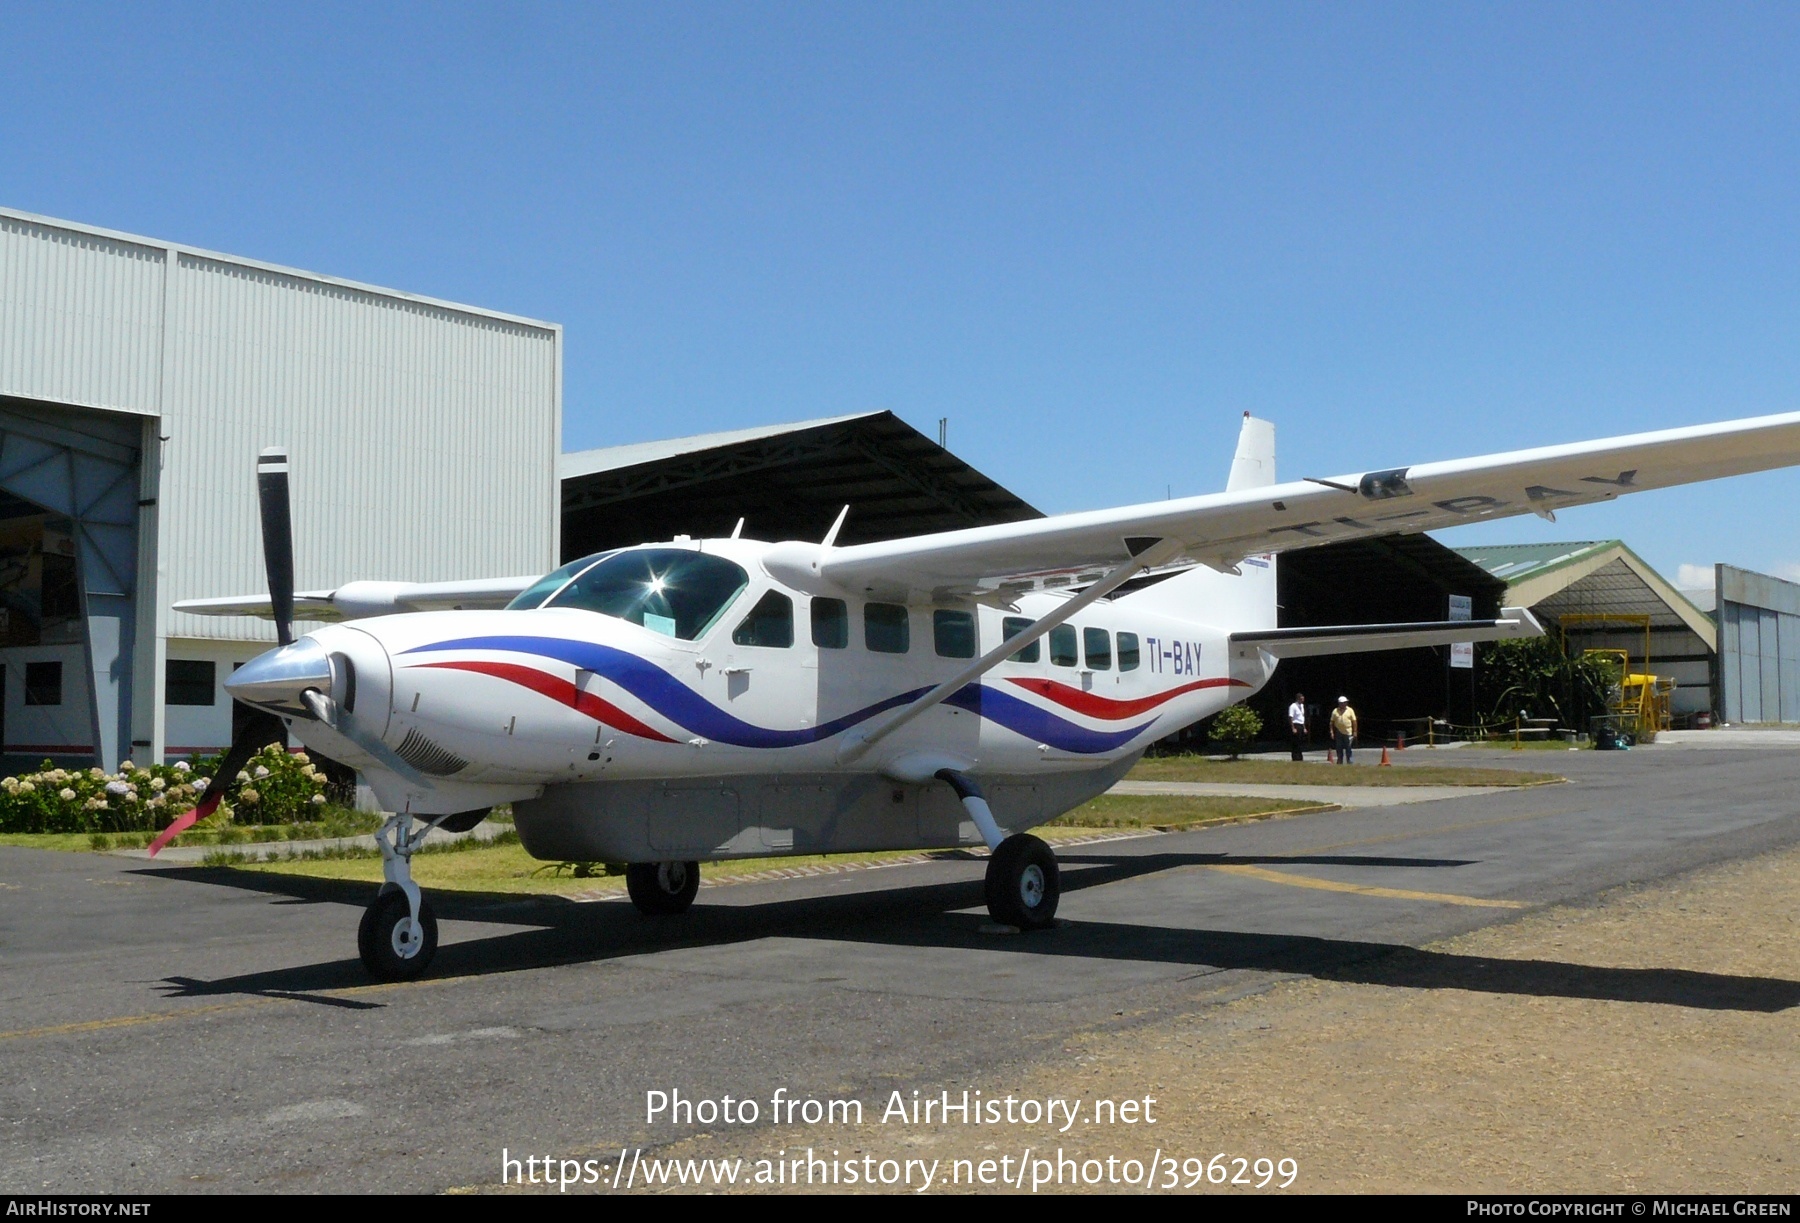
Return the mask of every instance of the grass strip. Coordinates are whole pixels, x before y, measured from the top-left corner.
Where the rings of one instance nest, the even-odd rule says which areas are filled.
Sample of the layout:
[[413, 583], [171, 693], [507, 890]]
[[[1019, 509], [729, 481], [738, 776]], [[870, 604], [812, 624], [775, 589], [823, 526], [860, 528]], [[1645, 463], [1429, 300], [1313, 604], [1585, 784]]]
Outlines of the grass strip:
[[1332, 804], [1300, 802], [1291, 799], [1230, 796], [1135, 795], [1103, 795], [1051, 822], [1047, 828], [1132, 829], [1175, 831], [1279, 813], [1335, 810]]
[[[597, 897], [624, 892], [623, 876], [607, 876], [597, 864], [545, 863], [527, 855], [512, 831], [489, 842], [466, 840], [426, 846], [412, 861], [413, 878], [426, 889], [504, 894]], [[1076, 841], [1109, 832], [1182, 830], [1294, 812], [1332, 810], [1330, 804], [1296, 804], [1290, 800], [1225, 796], [1101, 796], [1038, 830], [1051, 842]], [[967, 850], [893, 851], [726, 860], [703, 864], [703, 878], [709, 882], [815, 874], [966, 856]], [[376, 884], [382, 879], [381, 863], [373, 850], [350, 849], [306, 852], [259, 862], [225, 855], [209, 856], [206, 864], [231, 869]]]
[[11, 846], [47, 850], [84, 852], [93, 849], [91, 833], [0, 833], [0, 846]]
[[[1229, 761], [1200, 756], [1147, 757], [1129, 772], [1128, 780], [1202, 782], [1224, 784], [1358, 786], [1363, 787], [1411, 786], [1525, 786], [1566, 780], [1555, 774], [1503, 768], [1404, 763], [1382, 769], [1376, 762], [1380, 756], [1377, 748], [1368, 763], [1341, 767], [1317, 762], [1250, 760]], [[1409, 755], [1430, 749], [1407, 749]]]

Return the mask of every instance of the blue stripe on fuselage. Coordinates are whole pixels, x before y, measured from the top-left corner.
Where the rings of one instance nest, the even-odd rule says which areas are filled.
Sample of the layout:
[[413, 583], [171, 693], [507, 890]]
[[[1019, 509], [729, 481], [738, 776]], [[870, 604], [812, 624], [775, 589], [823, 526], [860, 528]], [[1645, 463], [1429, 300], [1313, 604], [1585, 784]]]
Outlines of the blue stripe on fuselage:
[[[597, 643], [554, 637], [493, 636], [458, 639], [409, 649], [404, 654], [459, 650], [497, 650], [549, 658], [603, 675], [667, 719], [690, 732], [716, 742], [751, 748], [799, 747], [827, 739], [878, 714], [909, 703], [930, 690], [924, 687], [901, 693], [814, 727], [789, 730], [765, 729], [737, 719], [641, 656]], [[1151, 723], [1113, 733], [1089, 730], [1003, 692], [974, 683], [951, 696], [945, 702], [987, 718], [1016, 733], [1061, 750], [1085, 754], [1109, 752], [1134, 738]]]

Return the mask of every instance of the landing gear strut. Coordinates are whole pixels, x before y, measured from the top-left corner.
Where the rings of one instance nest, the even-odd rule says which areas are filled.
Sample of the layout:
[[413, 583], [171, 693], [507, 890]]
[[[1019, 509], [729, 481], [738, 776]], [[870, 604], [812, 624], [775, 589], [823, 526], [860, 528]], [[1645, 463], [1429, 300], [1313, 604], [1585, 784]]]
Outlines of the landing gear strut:
[[374, 978], [383, 982], [415, 979], [424, 973], [436, 951], [438, 936], [435, 914], [410, 875], [410, 859], [439, 821], [426, 822], [414, 830], [414, 818], [408, 813], [390, 816], [375, 835], [383, 860], [384, 884], [376, 899], [367, 909], [359, 927], [358, 948], [365, 967]]
[[671, 862], [628, 864], [626, 872], [627, 889], [631, 900], [641, 913], [650, 916], [676, 915], [685, 912], [693, 902], [699, 885], [699, 862]]
[[1004, 837], [979, 787], [966, 774], [945, 768], [934, 775], [954, 789], [991, 851], [986, 878], [986, 897], [991, 917], [996, 923], [1028, 930], [1051, 928], [1060, 896], [1059, 872], [1054, 853], [1042, 839], [1024, 833]]

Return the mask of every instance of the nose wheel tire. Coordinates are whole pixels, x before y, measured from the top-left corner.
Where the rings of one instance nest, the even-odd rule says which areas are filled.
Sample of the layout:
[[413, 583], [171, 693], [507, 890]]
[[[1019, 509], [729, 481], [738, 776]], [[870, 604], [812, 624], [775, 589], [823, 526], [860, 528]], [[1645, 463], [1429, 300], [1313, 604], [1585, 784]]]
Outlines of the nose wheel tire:
[[1059, 872], [1054, 853], [1044, 841], [1028, 834], [1016, 834], [1004, 840], [990, 858], [986, 878], [986, 896], [990, 914], [995, 922], [1027, 930], [1048, 928], [1053, 925], [1060, 894]]
[[437, 921], [428, 901], [422, 897], [418, 922], [413, 921], [405, 894], [396, 890], [383, 894], [366, 910], [359, 927], [358, 944], [361, 959], [372, 977], [385, 982], [415, 979], [424, 973], [435, 953], [438, 940]]
[[661, 862], [657, 863], [632, 863], [627, 866], [626, 881], [630, 899], [641, 913], [652, 916], [681, 914], [686, 911], [694, 900], [699, 884], [699, 864], [695, 862]]

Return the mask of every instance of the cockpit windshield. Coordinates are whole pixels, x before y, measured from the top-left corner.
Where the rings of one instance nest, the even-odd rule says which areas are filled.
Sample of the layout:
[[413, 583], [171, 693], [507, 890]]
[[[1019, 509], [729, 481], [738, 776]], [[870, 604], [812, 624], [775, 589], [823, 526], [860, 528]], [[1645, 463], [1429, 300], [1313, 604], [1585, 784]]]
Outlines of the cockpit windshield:
[[748, 575], [741, 566], [717, 556], [679, 548], [651, 548], [622, 551], [601, 558], [547, 599], [543, 606], [579, 608], [627, 620], [656, 632], [685, 640], [694, 640], [707, 633], [748, 585]]
[[505, 610], [524, 610], [535, 609], [544, 603], [546, 599], [567, 584], [573, 577], [614, 553], [606, 552], [587, 556], [563, 566], [538, 580], [508, 603]]

